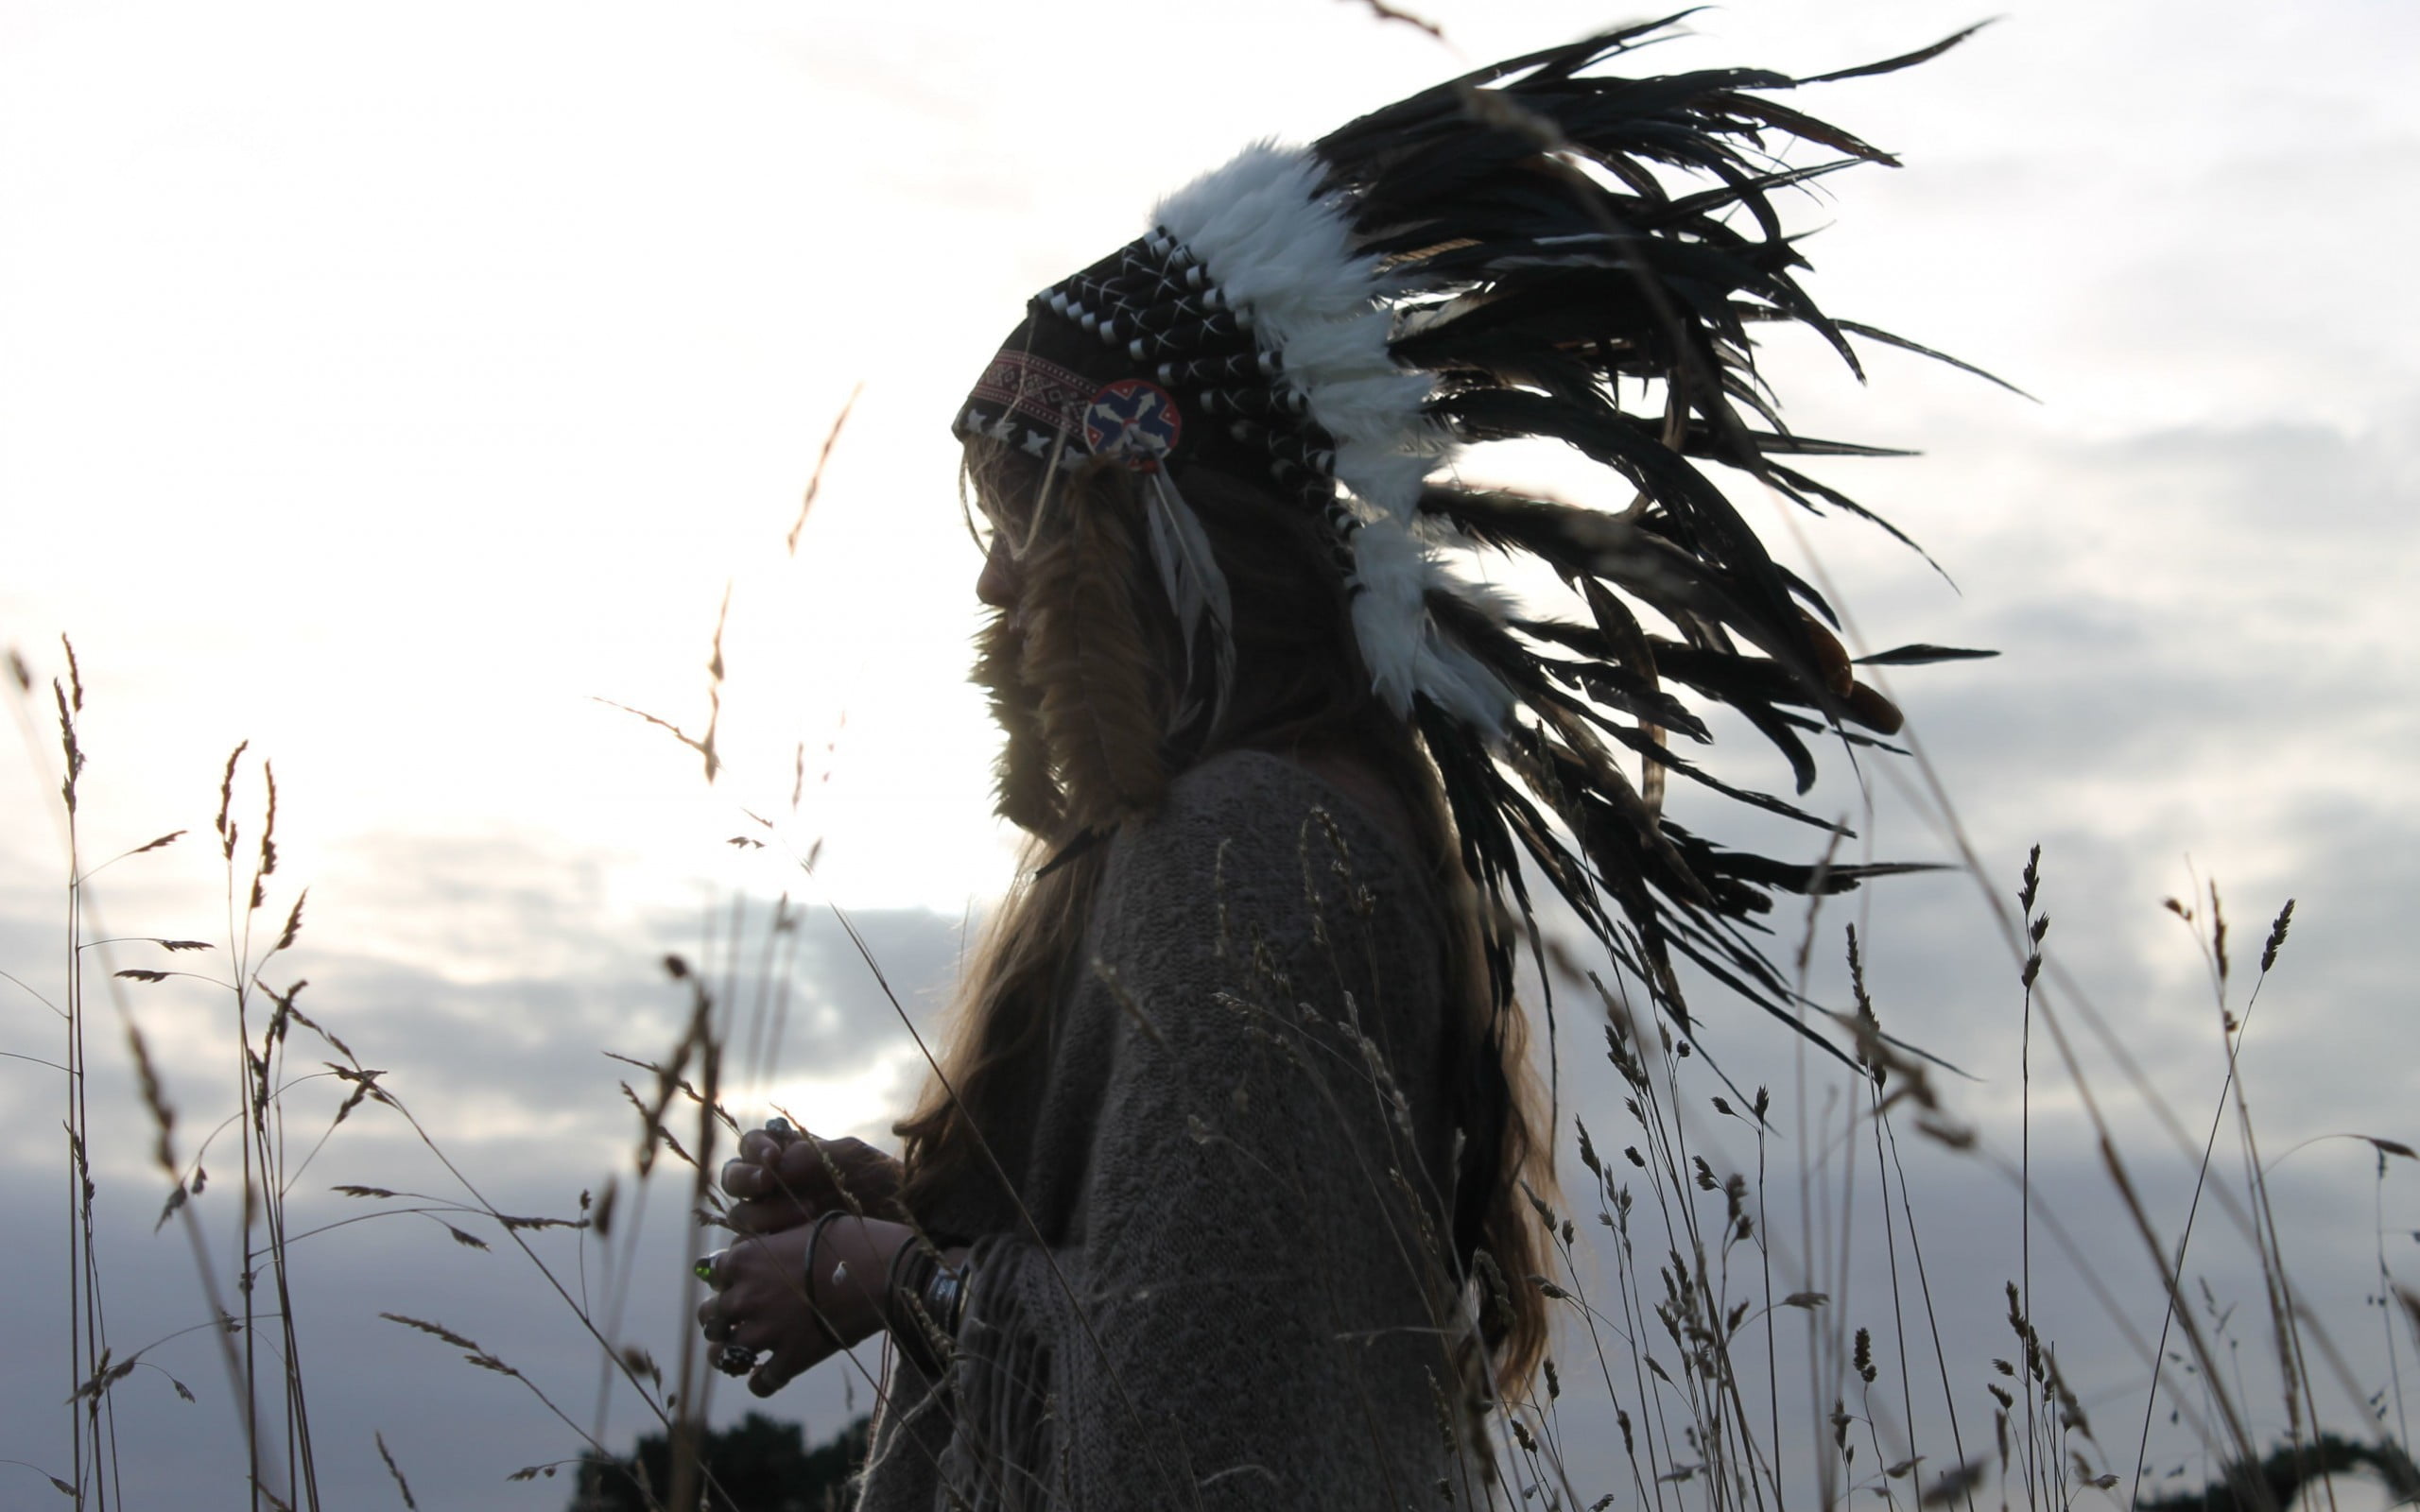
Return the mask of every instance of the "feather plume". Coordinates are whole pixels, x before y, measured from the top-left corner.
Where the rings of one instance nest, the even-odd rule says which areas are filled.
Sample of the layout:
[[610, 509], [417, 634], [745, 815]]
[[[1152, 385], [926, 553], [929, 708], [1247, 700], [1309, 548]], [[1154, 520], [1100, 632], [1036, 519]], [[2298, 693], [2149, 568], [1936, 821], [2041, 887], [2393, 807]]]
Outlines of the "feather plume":
[[[1189, 696], [1172, 715], [1170, 733], [1200, 721], [1205, 730], [1217, 730], [1223, 720], [1234, 677], [1233, 610], [1228, 585], [1199, 519], [1164, 467], [1148, 474], [1144, 496], [1150, 547], [1166, 601], [1175, 614], [1183, 653], [1183, 678]], [[1197, 683], [1196, 655], [1206, 639], [1210, 662], [1210, 692], [1206, 714], [1192, 693]]]
[[[1216, 464], [1274, 478], [1328, 515], [1348, 589], [1356, 646], [1380, 701], [1412, 725], [1440, 776], [1468, 874], [1495, 907], [1483, 931], [1497, 1003], [1510, 1002], [1519, 936], [1537, 936], [1523, 870], [1534, 868], [1685, 1029], [1678, 965], [1685, 960], [1806, 1034], [1794, 991], [1762, 954], [1774, 892], [1834, 891], [1904, 866], [1817, 868], [1724, 849], [1669, 821], [1661, 799], [1668, 773], [1798, 822], [1831, 828], [1784, 799], [1729, 784], [1667, 747], [1671, 734], [1703, 744], [1713, 731], [1685, 697], [1728, 705], [1782, 752], [1800, 794], [1814, 782], [1816, 743], [1885, 748], [1902, 716], [1856, 673], [1823, 595], [1774, 559], [1712, 473], [1733, 469], [1813, 513], [1839, 508], [1910, 538], [1791, 462], [1899, 454], [1789, 432], [1751, 335], [1774, 322], [1805, 326], [1862, 377], [1851, 336], [1939, 358], [1939, 352], [1820, 309], [1798, 280], [1809, 264], [1778, 207], [1822, 176], [1894, 157], [1771, 95], [1918, 63], [1963, 39], [1807, 80], [1744, 67], [1622, 78], [1598, 66], [1652, 38], [1678, 17], [1609, 31], [1481, 69], [1353, 121], [1305, 149], [1262, 143], [1161, 202], [1150, 236], [1045, 298], [1189, 404], [1237, 421], [1184, 433], [1235, 442]], [[1092, 834], [1150, 802], [1166, 782], [1166, 747], [1219, 713], [1232, 670], [1225, 585], [1194, 516], [1166, 473], [1126, 490], [1077, 471], [1065, 526], [1028, 559], [1028, 625], [1017, 669], [1034, 694], [1024, 747], [1048, 751], [1044, 773], [1004, 757], [1002, 799]], [[1630, 503], [1618, 512], [1430, 481], [1472, 442], [1562, 440], [1620, 477]], [[1461, 551], [1535, 556], [1579, 600], [1559, 617], [1521, 618], [1450, 565]], [[1978, 655], [1919, 644], [1866, 660], [1898, 666]]]

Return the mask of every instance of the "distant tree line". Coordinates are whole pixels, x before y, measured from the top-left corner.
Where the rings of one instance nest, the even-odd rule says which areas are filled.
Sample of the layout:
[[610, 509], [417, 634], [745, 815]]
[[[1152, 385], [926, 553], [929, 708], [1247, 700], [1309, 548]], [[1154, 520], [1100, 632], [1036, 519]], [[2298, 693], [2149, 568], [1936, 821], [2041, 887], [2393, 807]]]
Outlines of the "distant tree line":
[[[801, 1424], [775, 1420], [752, 1411], [737, 1426], [703, 1434], [699, 1452], [717, 1488], [705, 1504], [715, 1512], [843, 1512], [849, 1503], [849, 1483], [866, 1456], [868, 1419], [861, 1416], [822, 1445], [807, 1448]], [[616, 1460], [593, 1451], [583, 1455], [570, 1512], [645, 1512], [650, 1503], [640, 1488], [643, 1484], [660, 1500], [671, 1483], [671, 1453], [666, 1435], [643, 1435], [632, 1456]]]
[[2258, 1464], [2232, 1463], [2206, 1488], [2135, 1502], [2137, 1512], [2245, 1512], [2263, 1506], [2292, 1507], [2299, 1493], [2323, 1478], [2364, 1467], [2377, 1474], [2401, 1505], [2420, 1496], [2420, 1472], [2395, 1443], [2363, 1444], [2325, 1433], [2317, 1442], [2280, 1447]]

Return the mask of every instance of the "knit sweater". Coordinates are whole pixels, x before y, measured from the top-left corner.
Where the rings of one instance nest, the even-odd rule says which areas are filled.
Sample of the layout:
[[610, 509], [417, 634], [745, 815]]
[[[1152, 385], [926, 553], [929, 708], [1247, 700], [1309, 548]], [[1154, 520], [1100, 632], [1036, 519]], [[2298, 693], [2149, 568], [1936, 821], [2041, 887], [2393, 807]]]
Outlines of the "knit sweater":
[[1442, 1259], [1454, 1136], [1444, 1113], [1443, 915], [1423, 868], [1342, 794], [1290, 762], [1241, 750], [1216, 757], [1176, 779], [1161, 810], [1115, 838], [1080, 957], [1059, 1002], [1046, 1077], [1014, 1117], [986, 1129], [1019, 1200], [974, 1194], [927, 1224], [976, 1237], [970, 1306], [943, 1382], [895, 1364], [864, 1480], [859, 1512], [1038, 1512], [1042, 1509], [1433, 1509], [1485, 1502], [1482, 1469], [1452, 1452], [1468, 1331]]

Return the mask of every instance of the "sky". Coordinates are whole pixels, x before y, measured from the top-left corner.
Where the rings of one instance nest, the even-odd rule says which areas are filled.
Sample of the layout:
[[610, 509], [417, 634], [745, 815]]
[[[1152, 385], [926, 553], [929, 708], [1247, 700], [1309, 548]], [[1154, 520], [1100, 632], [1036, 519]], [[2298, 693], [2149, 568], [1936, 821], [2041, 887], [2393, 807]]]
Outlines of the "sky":
[[[0, 766], [0, 965], [1, 1051], [55, 1060], [65, 947], [49, 679], [72, 636], [85, 690], [82, 837], [87, 865], [179, 828], [186, 838], [100, 875], [89, 922], [131, 935], [225, 939], [225, 874], [208, 834], [229, 750], [249, 740], [237, 810], [255, 835], [262, 757], [275, 765], [281, 861], [266, 934], [306, 884], [305, 927], [269, 979], [292, 978], [505, 1210], [563, 1213], [627, 1162], [634, 1126], [605, 1053], [661, 1055], [686, 1009], [660, 957], [706, 962], [751, 1008], [776, 898], [795, 903], [782, 1057], [741, 1097], [873, 1137], [914, 1093], [921, 1062], [830, 906], [855, 919], [912, 1022], [930, 1026], [962, 935], [1014, 866], [985, 793], [993, 738], [964, 677], [977, 558], [959, 524], [946, 417], [1028, 294], [1136, 233], [1155, 198], [1262, 135], [1298, 140], [1459, 70], [1631, 17], [1578, 4], [1431, 0], [1443, 41], [1339, 0], [1238, 0], [1211, 11], [926, 4], [907, 13], [814, 4], [0, 4], [0, 638], [41, 679]], [[2406, 586], [2420, 578], [2420, 324], [2393, 270], [2420, 228], [2420, 109], [2404, 84], [2420, 21], [2393, 4], [1781, 4], [1704, 10], [1645, 67], [1747, 61], [1808, 75], [1899, 52], [1997, 13], [1970, 43], [1912, 73], [1825, 86], [1809, 105], [1906, 160], [1837, 177], [1797, 210], [1821, 302], [2001, 373], [2034, 400], [1892, 352], [1858, 386], [1811, 343], [1777, 337], [1765, 360], [1799, 428], [1922, 452], [1824, 473], [1920, 539], [1941, 572], [1867, 528], [1740, 500], [1779, 553], [1834, 583], [1862, 649], [1927, 640], [2003, 653], [1891, 680], [1981, 871], [1893, 882], [1817, 920], [1816, 986], [1838, 1000], [1839, 926], [1857, 919], [1885, 1022], [1971, 1073], [1954, 1097], [1993, 1151], [2015, 1148], [2020, 997], [1992, 905], [2043, 846], [2052, 1003], [2076, 1024], [2090, 1083], [2169, 1219], [2191, 1182], [2155, 1108], [2205, 1120], [2223, 1067], [2196, 932], [2160, 905], [2218, 882], [2234, 932], [2239, 1010], [2253, 948], [2285, 898], [2298, 904], [2243, 1070], [2268, 1151], [2335, 1132], [2415, 1140], [2410, 906], [2420, 880], [2420, 687]], [[323, 1349], [330, 1504], [383, 1504], [374, 1428], [434, 1505], [554, 1507], [562, 1483], [503, 1480], [578, 1443], [523, 1392], [374, 1315], [436, 1316], [570, 1390], [570, 1417], [589, 1425], [595, 1353], [525, 1262], [400, 1216], [314, 1239], [300, 1309]], [[1, 1460], [64, 1461], [58, 1073], [0, 1059], [1, 1273]], [[95, 1000], [95, 1149], [113, 1336], [130, 1348], [207, 1317], [182, 1243], [149, 1231], [160, 1193], [112, 1013]], [[189, 1405], [146, 1370], [120, 1389], [129, 1504], [239, 1505], [212, 1346], [193, 1334], [149, 1355], [196, 1389]], [[2296, 1149], [2282, 1171], [2312, 1291], [2379, 1381], [2370, 1147], [2341, 1140]], [[1987, 1324], [2015, 1228], [2014, 1199], [1973, 1161], [1922, 1147], [1909, 1179]], [[191, 1132], [231, 1107], [226, 994], [179, 979], [129, 997]], [[2105, 1202], [2076, 1091], [2035, 1061], [2034, 1149], [2134, 1310], [2158, 1305]], [[1955, 861], [1960, 845], [1910, 762], [1816, 790], [1878, 855]], [[446, 1174], [368, 1111], [336, 1131], [294, 1202], [320, 1222], [355, 1212], [318, 1179], [430, 1191]], [[2041, 1281], [2073, 1364], [2139, 1415], [2144, 1376], [2080, 1283]], [[630, 1329], [669, 1358], [685, 1235], [656, 1201]], [[1709, 1008], [1706, 1047], [1742, 1078], [1795, 1074], [1764, 1022]], [[1600, 492], [1567, 458], [1519, 450], [1467, 458], [1465, 475]], [[1565, 1080], [1592, 1128], [1621, 1118], [1587, 1034], [1568, 1030]], [[824, 1433], [851, 1405], [837, 1366], [777, 1403]], [[1724, 775], [1776, 782], [1778, 761], [1724, 730]], [[2420, 1211], [2398, 1161], [2379, 1211], [2407, 1246]], [[722, 770], [627, 709], [716, 736]], [[802, 497], [842, 407], [849, 413], [802, 525]], [[2144, 1073], [2133, 1086], [2089, 1013]]]

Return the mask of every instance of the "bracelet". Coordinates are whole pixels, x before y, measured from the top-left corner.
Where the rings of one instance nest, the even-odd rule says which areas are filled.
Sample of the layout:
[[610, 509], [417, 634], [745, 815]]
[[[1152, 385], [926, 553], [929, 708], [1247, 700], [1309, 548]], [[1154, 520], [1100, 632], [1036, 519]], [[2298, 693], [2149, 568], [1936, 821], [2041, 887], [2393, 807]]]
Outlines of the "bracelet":
[[924, 1297], [928, 1311], [940, 1327], [954, 1339], [960, 1331], [969, 1297], [968, 1276], [965, 1268], [952, 1269], [938, 1263], [925, 1290]]
[[817, 1300], [817, 1259], [826, 1228], [846, 1214], [836, 1209], [821, 1214], [811, 1226], [803, 1265], [804, 1298], [817, 1324], [839, 1349], [848, 1347], [826, 1318], [823, 1310]]
[[816, 1260], [826, 1228], [844, 1214], [838, 1210], [833, 1210], [819, 1215], [812, 1224], [804, 1255], [803, 1270], [810, 1299], [814, 1294], [816, 1279]]
[[885, 1299], [886, 1321], [900, 1354], [931, 1380], [945, 1372], [965, 1311], [966, 1290], [962, 1272], [942, 1265], [938, 1250], [921, 1236], [912, 1236], [894, 1251]]

